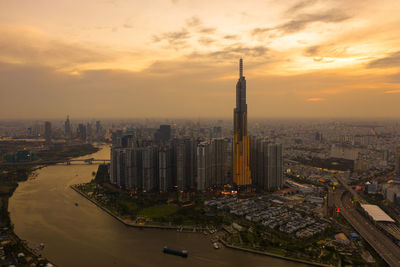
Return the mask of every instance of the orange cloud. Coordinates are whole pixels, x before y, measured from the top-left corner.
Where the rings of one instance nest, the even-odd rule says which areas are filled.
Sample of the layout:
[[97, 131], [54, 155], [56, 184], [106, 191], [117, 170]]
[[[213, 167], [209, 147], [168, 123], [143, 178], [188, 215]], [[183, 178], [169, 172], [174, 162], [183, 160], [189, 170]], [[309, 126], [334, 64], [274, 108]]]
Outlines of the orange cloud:
[[400, 93], [400, 89], [393, 89], [395, 90], [390, 90], [383, 92], [387, 94], [391, 94]]
[[310, 102], [318, 102], [323, 101], [326, 99], [324, 98], [308, 98], [307, 101]]

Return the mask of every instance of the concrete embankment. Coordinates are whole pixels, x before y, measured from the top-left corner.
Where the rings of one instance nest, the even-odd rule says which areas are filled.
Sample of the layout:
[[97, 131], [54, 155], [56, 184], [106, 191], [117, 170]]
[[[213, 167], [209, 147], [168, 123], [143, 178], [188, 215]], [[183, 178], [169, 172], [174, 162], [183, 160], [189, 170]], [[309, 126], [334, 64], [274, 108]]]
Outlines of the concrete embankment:
[[87, 199], [100, 208], [119, 221], [125, 225], [129, 227], [144, 228], [158, 229], [173, 230], [178, 230], [181, 232], [192, 232], [190, 233], [196, 232], [198, 233], [208, 229], [205, 228], [194, 227], [186, 226], [179, 226], [157, 225], [149, 225], [137, 224], [132, 222], [128, 222], [118, 216], [102, 205], [95, 200], [89, 197], [83, 192], [79, 189], [78, 189], [76, 185], [71, 185], [70, 187], [75, 191]]
[[287, 257], [279, 255], [266, 252], [259, 251], [251, 249], [249, 249], [232, 245], [221, 239], [219, 241], [226, 247], [228, 248], [237, 250], [250, 253], [277, 258], [285, 260], [294, 262], [301, 263], [314, 266], [331, 267], [333, 266], [331, 265], [330, 265], [319, 263], [312, 262], [304, 260]]

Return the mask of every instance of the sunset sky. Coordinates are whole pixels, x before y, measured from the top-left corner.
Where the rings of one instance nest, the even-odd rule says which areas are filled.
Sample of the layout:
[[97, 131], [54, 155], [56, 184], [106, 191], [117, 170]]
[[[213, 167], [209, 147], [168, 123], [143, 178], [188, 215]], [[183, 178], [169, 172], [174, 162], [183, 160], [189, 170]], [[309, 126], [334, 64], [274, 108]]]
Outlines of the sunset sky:
[[238, 61], [241, 56], [244, 60], [244, 72], [247, 80], [248, 118], [263, 117], [400, 117], [400, 0], [312, 0], [304, 1], [286, 0], [252, 1], [220, 0], [158, 0], [144, 1], [122, 0], [24, 0], [1, 0], [0, 5], [0, 118], [63, 118], [68, 114], [73, 117], [232, 117], [235, 100], [235, 87], [238, 76]]

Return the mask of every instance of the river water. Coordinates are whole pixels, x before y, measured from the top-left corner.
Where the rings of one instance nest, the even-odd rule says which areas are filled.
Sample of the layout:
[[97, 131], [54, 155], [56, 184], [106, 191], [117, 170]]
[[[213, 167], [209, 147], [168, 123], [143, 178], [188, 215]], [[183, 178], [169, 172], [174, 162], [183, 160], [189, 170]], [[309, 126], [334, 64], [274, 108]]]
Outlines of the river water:
[[[305, 265], [238, 251], [226, 248], [215, 250], [207, 237], [202, 234], [190, 233], [180, 233], [169, 230], [143, 230], [128, 228], [68, 187], [73, 184], [87, 182], [92, 179], [92, 172], [97, 170], [97, 165], [55, 165], [38, 170], [37, 178], [20, 183], [10, 200], [9, 207], [12, 222], [16, 233], [21, 239], [26, 240], [31, 247], [35, 247], [42, 243], [46, 244], [42, 254], [58, 266], [71, 266], [75, 267], [84, 266], [106, 267], [111, 266], [278, 266], [307, 266]], [[164, 245], [178, 249], [187, 249], [190, 257], [184, 258], [161, 253]], [[100, 151], [89, 156], [102, 159], [109, 158], [109, 147], [103, 147]], [[79, 202], [79, 206], [74, 206], [75, 202]]]

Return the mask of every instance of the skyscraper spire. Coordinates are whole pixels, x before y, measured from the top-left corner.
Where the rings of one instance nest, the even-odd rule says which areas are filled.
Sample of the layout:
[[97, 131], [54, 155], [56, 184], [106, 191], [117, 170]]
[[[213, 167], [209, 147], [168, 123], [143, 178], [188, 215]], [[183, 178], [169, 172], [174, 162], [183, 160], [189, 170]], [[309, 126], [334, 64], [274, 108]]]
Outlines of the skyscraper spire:
[[243, 77], [243, 60], [244, 59], [240, 58], [239, 69], [240, 74], [240, 78]]

